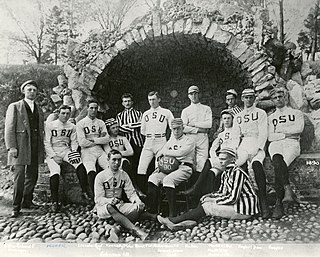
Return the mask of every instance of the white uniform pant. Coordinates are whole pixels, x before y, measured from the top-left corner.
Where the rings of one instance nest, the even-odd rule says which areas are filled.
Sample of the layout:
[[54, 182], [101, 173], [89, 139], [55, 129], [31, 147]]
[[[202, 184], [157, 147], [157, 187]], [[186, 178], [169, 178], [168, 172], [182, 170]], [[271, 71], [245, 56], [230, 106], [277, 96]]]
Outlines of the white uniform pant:
[[108, 165], [107, 155], [104, 151], [101, 146], [92, 146], [94, 147], [86, 148], [81, 148], [81, 157], [84, 165], [88, 173], [91, 171], [95, 171], [96, 173], [96, 162], [98, 162], [99, 166], [103, 169], [107, 169], [109, 164]]
[[[131, 220], [133, 220], [137, 218], [139, 214], [142, 210], [141, 207], [139, 210], [139, 205], [136, 203], [125, 203], [121, 202], [117, 204], [116, 205], [117, 209], [123, 214]], [[97, 213], [98, 217], [103, 219], [110, 218], [111, 216], [107, 209], [107, 205], [109, 204], [105, 204], [103, 205], [96, 205], [97, 209]]]
[[[68, 154], [72, 152], [71, 151], [69, 148], [61, 147], [63, 148], [54, 148], [55, 152], [57, 153], [56, 155], [61, 158], [62, 158], [63, 161], [67, 162], [73, 166], [75, 169], [83, 162], [75, 163], [74, 164], [69, 162]], [[52, 158], [47, 157], [46, 160], [50, 173], [50, 177], [51, 177], [56, 174], [60, 175], [61, 171], [61, 168], [59, 164]]]
[[220, 161], [218, 157], [210, 157], [209, 160], [211, 164], [211, 168], [212, 167], [210, 170], [215, 173], [216, 176], [222, 173], [223, 171], [223, 169], [221, 165]]
[[220, 205], [215, 203], [217, 202], [213, 201], [209, 201], [211, 202], [206, 202], [202, 203], [202, 208], [203, 208], [206, 215], [208, 216], [212, 216], [225, 218], [230, 219], [247, 219], [251, 217], [250, 215], [246, 215], [242, 214], [236, 212], [234, 206], [232, 205]]
[[195, 156], [196, 170], [197, 172], [201, 172], [205, 164], [205, 163], [209, 156], [209, 143], [208, 134], [206, 133], [199, 133], [197, 134], [188, 134], [188, 136], [190, 136], [194, 139], [196, 144], [195, 149]]
[[162, 172], [159, 172], [157, 168], [156, 171], [149, 176], [148, 182], [150, 182], [157, 186], [161, 185], [162, 183], [163, 187], [166, 187], [174, 188], [177, 186], [182, 182], [183, 182], [190, 178], [192, 174], [192, 168], [188, 166], [184, 165], [180, 165], [178, 169], [174, 171], [169, 174], [168, 175]]
[[[164, 137], [160, 138], [151, 139], [153, 138], [147, 138], [142, 149], [139, 161], [138, 170], [137, 174], [141, 175], [145, 175], [147, 174], [147, 170], [151, 161], [154, 157], [158, 158], [158, 153], [163, 147], [166, 143], [166, 139], [167, 138]], [[156, 163], [156, 168], [157, 166], [157, 161]]]
[[255, 161], [259, 161], [262, 164], [264, 160], [266, 155], [265, 156], [265, 151], [261, 149], [257, 146], [257, 140], [259, 140], [255, 137], [247, 137], [243, 138], [241, 143], [237, 151], [237, 158], [236, 163], [238, 166], [242, 166], [247, 160], [250, 168], [251, 164]]
[[283, 156], [283, 158], [287, 165], [288, 166], [292, 163], [294, 159], [298, 157], [300, 154], [300, 144], [299, 140], [286, 138], [286, 139], [271, 142], [269, 146], [269, 153], [271, 157], [272, 158], [275, 154], [279, 154]]

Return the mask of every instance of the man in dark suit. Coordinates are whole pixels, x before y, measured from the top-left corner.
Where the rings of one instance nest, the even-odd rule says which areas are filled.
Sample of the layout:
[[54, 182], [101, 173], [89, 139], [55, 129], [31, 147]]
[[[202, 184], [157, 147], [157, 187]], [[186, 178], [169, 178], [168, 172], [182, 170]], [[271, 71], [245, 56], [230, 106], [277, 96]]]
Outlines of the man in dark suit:
[[36, 82], [32, 80], [29, 80], [21, 85], [21, 92], [25, 95], [24, 99], [10, 104], [7, 110], [5, 125], [5, 141], [8, 152], [8, 165], [13, 166], [14, 178], [13, 207], [12, 217], [18, 217], [20, 213], [20, 208], [33, 208], [37, 207], [32, 202], [34, 189], [38, 178], [38, 164], [43, 163], [44, 155], [43, 135], [44, 127], [44, 117], [41, 109], [35, 102], [37, 95], [38, 87]]

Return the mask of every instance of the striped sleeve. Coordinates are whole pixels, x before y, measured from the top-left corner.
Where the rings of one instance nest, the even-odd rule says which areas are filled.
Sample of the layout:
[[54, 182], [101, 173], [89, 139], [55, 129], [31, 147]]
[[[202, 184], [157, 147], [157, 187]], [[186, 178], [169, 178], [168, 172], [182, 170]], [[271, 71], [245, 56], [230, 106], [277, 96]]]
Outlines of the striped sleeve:
[[235, 204], [238, 200], [240, 196], [241, 190], [242, 192], [244, 182], [246, 178], [239, 168], [237, 168], [233, 170], [231, 174], [232, 181], [231, 190], [229, 193], [224, 196], [216, 197], [216, 203], [220, 205]]

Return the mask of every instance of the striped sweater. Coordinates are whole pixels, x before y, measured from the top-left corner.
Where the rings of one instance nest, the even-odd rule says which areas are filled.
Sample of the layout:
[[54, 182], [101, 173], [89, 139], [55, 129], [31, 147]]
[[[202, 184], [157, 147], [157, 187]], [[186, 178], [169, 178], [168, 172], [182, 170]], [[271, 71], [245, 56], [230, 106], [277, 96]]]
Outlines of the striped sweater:
[[215, 199], [217, 204], [222, 205], [233, 205], [236, 212], [241, 214], [248, 215], [254, 215], [258, 213], [258, 198], [254, 190], [252, 185], [249, 180], [248, 175], [239, 167], [234, 164], [229, 164], [227, 168], [223, 173], [221, 177], [221, 185], [219, 189], [213, 196]]

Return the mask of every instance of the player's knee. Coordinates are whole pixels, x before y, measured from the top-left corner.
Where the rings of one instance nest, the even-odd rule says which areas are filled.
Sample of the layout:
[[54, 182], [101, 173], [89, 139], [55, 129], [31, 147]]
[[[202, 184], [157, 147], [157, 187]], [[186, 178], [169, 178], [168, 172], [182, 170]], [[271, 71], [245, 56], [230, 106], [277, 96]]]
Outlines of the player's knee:
[[166, 176], [163, 180], [163, 187], [166, 187], [175, 188], [175, 184], [173, 178], [169, 177], [171, 176]]
[[276, 166], [281, 165], [281, 162], [283, 162], [283, 156], [280, 154], [275, 154], [274, 156], [273, 154], [272, 161], [273, 165]]

